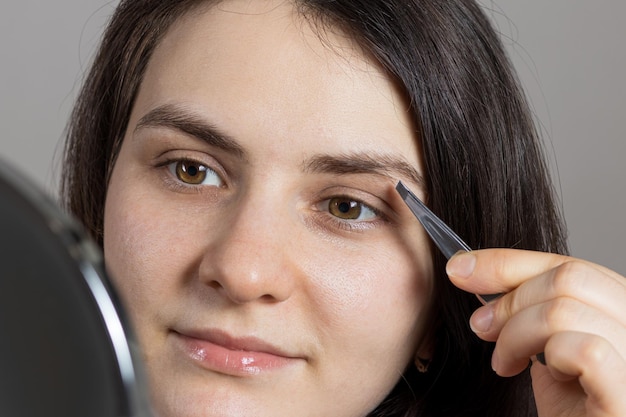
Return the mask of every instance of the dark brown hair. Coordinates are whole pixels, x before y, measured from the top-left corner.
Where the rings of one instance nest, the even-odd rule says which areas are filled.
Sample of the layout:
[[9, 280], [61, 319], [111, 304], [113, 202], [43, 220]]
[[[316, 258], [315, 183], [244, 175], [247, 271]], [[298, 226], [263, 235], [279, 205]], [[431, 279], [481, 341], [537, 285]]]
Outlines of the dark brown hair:
[[[480, 7], [472, 0], [298, 0], [302, 11], [319, 25], [338, 25], [378, 59], [388, 72], [404, 89], [424, 152], [429, 206], [474, 248], [506, 247], [563, 253], [567, 251], [564, 232], [539, 140], [526, 100], [498, 37]], [[96, 240], [101, 243], [104, 204], [108, 179], [119, 149], [142, 77], [153, 50], [173, 21], [206, 1], [196, 0], [123, 0], [115, 11], [91, 70], [88, 74], [69, 124], [62, 183], [62, 196], [67, 209], [81, 220]], [[490, 368], [492, 345], [482, 342], [470, 330], [466, 321], [479, 304], [476, 298], [453, 287], [444, 273], [445, 259], [433, 249], [435, 268], [435, 354], [428, 373], [420, 375], [411, 365], [388, 397], [370, 416], [505, 416], [526, 417], [536, 415], [528, 373], [505, 379], [497, 377]]]

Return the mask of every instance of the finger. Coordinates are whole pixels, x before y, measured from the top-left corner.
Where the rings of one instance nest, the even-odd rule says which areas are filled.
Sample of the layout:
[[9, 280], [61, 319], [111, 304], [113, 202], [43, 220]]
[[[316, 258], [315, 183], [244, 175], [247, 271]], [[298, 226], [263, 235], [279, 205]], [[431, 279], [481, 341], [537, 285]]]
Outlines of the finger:
[[[500, 331], [494, 328], [478, 336], [487, 340], [497, 339], [492, 366], [497, 373], [504, 376], [516, 375], [527, 367], [529, 358], [543, 351], [550, 338], [559, 333], [573, 331], [601, 336], [623, 351], [626, 344], [626, 328], [617, 321], [607, 317], [602, 312], [588, 306], [573, 299], [563, 298], [551, 302], [533, 306], [520, 312], [507, 321]], [[619, 353], [626, 358], [626, 350]]]
[[503, 296], [495, 303], [494, 318], [494, 323], [503, 323], [518, 312], [532, 305], [543, 303], [560, 298], [569, 298], [577, 300], [603, 312], [626, 327], [626, 304], [622, 301], [626, 299], [626, 279], [622, 278], [618, 280], [602, 271], [589, 266], [587, 263], [570, 260], [532, 279], [525, 281], [514, 290]]
[[468, 252], [461, 252], [453, 256], [447, 264], [446, 270], [453, 283], [460, 288], [476, 294], [486, 294], [507, 292], [517, 287], [531, 277], [537, 276], [568, 262], [575, 261], [585, 265], [594, 270], [605, 274], [623, 285], [624, 278], [615, 272], [596, 264], [562, 255], [531, 251], [508, 249], [485, 249]]
[[511, 317], [530, 306], [543, 303], [560, 298], [569, 298], [577, 300], [601, 311], [626, 326], [626, 305], [623, 301], [626, 297], [626, 278], [618, 281], [607, 275], [602, 271], [591, 268], [585, 263], [569, 261], [539, 276], [524, 282], [516, 289], [504, 295], [498, 300], [477, 310], [471, 320], [470, 325], [481, 333], [487, 333], [486, 323], [492, 324], [491, 333], [481, 337], [489, 338], [497, 337], [497, 332]]
[[608, 417], [626, 416], [626, 398], [624, 394], [626, 387], [626, 360], [607, 339], [595, 335], [576, 332], [565, 332], [554, 335], [545, 346], [545, 353], [549, 370], [556, 380], [566, 380], [573, 377], [578, 378], [580, 384], [587, 395], [587, 416]]

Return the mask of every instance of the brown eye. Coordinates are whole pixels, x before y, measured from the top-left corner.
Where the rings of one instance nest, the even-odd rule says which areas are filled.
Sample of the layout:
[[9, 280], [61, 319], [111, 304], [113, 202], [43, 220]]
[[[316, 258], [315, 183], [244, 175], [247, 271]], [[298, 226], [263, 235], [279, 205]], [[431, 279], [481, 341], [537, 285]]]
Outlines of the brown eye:
[[358, 201], [345, 197], [335, 197], [328, 200], [329, 207], [329, 211], [332, 215], [345, 220], [368, 220], [377, 216], [373, 209]]
[[176, 174], [177, 178], [186, 183], [195, 185], [200, 184], [205, 180], [206, 176], [206, 167], [198, 163], [191, 161], [179, 161], [176, 165]]
[[186, 184], [191, 185], [205, 185], [222, 186], [222, 180], [216, 172], [199, 162], [188, 160], [178, 160], [180, 161], [171, 162], [168, 166], [171, 173], [176, 176], [177, 179]]

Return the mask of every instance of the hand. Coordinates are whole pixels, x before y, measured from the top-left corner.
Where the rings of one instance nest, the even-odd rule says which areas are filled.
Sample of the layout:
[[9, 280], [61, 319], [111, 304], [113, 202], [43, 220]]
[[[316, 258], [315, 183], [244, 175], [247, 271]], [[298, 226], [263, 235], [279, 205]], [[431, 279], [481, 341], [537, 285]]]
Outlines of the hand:
[[447, 271], [453, 283], [461, 289], [477, 294], [506, 293], [498, 299], [478, 309], [470, 319], [471, 328], [483, 340], [497, 342], [491, 365], [500, 376], [513, 376], [528, 367], [529, 359], [541, 352], [545, 353], [546, 366], [534, 360], [531, 372], [538, 411], [541, 417], [626, 417], [626, 278], [599, 265], [565, 256], [538, 252], [504, 249], [488, 249], [458, 254], [451, 258], [447, 266]]

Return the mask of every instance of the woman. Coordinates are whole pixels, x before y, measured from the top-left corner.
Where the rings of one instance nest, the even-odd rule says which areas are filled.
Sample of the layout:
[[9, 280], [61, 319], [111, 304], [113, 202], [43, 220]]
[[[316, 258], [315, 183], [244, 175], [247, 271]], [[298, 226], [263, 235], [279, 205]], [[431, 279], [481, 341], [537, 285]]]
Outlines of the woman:
[[[161, 416], [533, 416], [616, 416], [624, 414], [626, 314], [620, 302], [626, 295], [625, 279], [600, 267], [566, 257], [564, 233], [527, 106], [497, 38], [479, 7], [471, 1], [183, 1], [122, 1], [112, 19], [69, 125], [63, 188], [67, 208], [81, 219], [104, 249], [106, 263], [127, 306], [143, 349], [155, 411]], [[447, 265], [393, 189], [400, 178], [474, 248], [508, 248], [537, 250], [490, 249], [454, 256]], [[506, 293], [483, 308], [473, 294]], [[528, 360], [545, 351], [545, 365]]]

